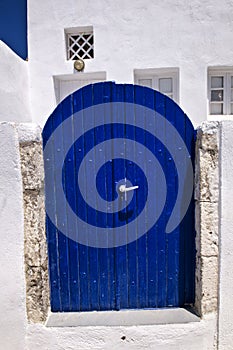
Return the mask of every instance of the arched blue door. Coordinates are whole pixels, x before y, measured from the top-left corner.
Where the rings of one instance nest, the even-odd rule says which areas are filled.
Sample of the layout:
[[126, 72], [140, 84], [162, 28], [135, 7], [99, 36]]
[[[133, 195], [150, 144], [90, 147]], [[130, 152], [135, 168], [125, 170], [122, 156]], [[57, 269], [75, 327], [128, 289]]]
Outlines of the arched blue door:
[[194, 137], [194, 129], [189, 119], [174, 101], [156, 91], [141, 86], [117, 84], [110, 82], [104, 82], [87, 86], [75, 92], [60, 103], [48, 120], [43, 130], [46, 207], [46, 229], [48, 245], [51, 300], [51, 311], [76, 311], [171, 307], [194, 303], [195, 250], [194, 211], [192, 192], [193, 179], [192, 168]]

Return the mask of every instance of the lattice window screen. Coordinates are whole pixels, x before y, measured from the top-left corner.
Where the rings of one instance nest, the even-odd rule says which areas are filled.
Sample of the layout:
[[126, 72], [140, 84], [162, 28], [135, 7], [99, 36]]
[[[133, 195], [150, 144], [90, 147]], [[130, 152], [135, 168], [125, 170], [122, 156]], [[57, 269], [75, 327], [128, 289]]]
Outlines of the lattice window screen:
[[94, 58], [94, 37], [93, 32], [81, 32], [83, 33], [70, 34], [72, 33], [67, 33], [67, 56], [68, 60], [75, 60], [80, 58], [85, 59], [89, 59]]

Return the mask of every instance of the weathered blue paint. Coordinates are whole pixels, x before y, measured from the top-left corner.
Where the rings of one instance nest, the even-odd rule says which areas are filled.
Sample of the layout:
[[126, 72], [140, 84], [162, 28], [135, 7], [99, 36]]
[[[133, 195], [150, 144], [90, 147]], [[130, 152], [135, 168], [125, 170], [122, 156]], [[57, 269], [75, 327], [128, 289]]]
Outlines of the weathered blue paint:
[[[58, 149], [54, 143], [54, 155], [48, 162], [45, 158], [45, 184], [54, 186], [53, 198], [46, 198], [46, 207], [50, 206], [55, 210], [60, 205], [56, 191], [56, 159], [64, 156], [63, 185], [68, 204], [74, 211], [82, 216], [83, 221], [87, 221], [94, 226], [113, 227], [116, 232], [118, 227], [124, 225], [126, 235], [128, 231], [127, 223], [131, 222], [143, 209], [146, 202], [148, 188], [147, 180], [141, 168], [130, 160], [129, 154], [138, 155], [140, 143], [146, 146], [157, 158], [165, 173], [168, 191], [164, 209], [157, 223], [144, 235], [132, 243], [114, 248], [94, 248], [74, 242], [59, 232], [47, 217], [46, 226], [49, 254], [49, 267], [52, 311], [77, 311], [137, 308], [152, 308], [181, 306], [194, 301], [195, 237], [194, 238], [193, 200], [185, 217], [177, 228], [170, 234], [165, 234], [165, 228], [176, 199], [178, 188], [178, 182], [175, 162], [164, 145], [149, 133], [137, 126], [138, 111], [127, 113], [123, 104], [109, 106], [108, 102], [127, 102], [142, 105], [160, 113], [176, 128], [182, 137], [193, 160], [194, 130], [192, 124], [182, 110], [170, 99], [156, 91], [143, 87], [131, 85], [119, 85], [109, 82], [86, 86], [65, 99], [48, 119], [43, 131], [44, 146], [56, 127], [77, 111], [82, 111], [79, 121], [74, 117], [72, 127], [67, 134], [60, 132], [64, 147], [68, 139], [76, 140], [77, 127], [84, 130], [91, 112], [86, 109], [93, 105], [106, 103], [103, 116], [103, 126], [99, 126], [83, 134], [81, 138], [75, 142], [65, 158], [62, 149]], [[115, 147], [119, 147], [118, 138], [123, 138], [136, 140], [132, 149], [126, 149], [122, 143], [123, 158], [106, 162], [101, 168], [97, 169], [102, 150], [100, 146], [96, 148], [95, 157], [87, 160], [91, 171], [81, 178], [86, 189], [91, 176], [95, 176], [97, 190], [106, 201], [106, 211], [101, 213], [95, 211], [82, 200], [78, 184], [78, 169], [82, 160], [88, 151], [105, 140], [111, 140], [112, 153]], [[116, 185], [122, 178], [127, 178], [134, 184], [141, 185], [134, 194], [132, 200], [126, 208], [118, 210], [113, 214], [107, 213], [107, 201], [117, 198]], [[61, 221], [65, 227], [70, 228], [66, 215], [66, 208], [63, 207], [64, 216], [56, 219]], [[151, 161], [145, 152], [145, 165], [152, 174]], [[153, 130], [157, 129], [156, 120], [152, 118], [148, 126]], [[122, 112], [125, 116], [125, 124], [116, 123]], [[112, 124], [104, 124], [105, 118], [109, 113], [112, 117]], [[86, 196], [95, 196], [95, 192], [91, 190]], [[147, 222], [137, 222], [142, 226], [146, 228]], [[92, 112], [91, 118], [95, 119], [95, 112]], [[161, 185], [156, 182], [158, 192]], [[147, 209], [147, 215], [151, 215], [151, 211]], [[97, 232], [94, 239], [99, 240]], [[174, 148], [177, 140], [173, 139]], [[155, 198], [154, 206], [158, 205]], [[166, 139], [171, 135], [166, 134]], [[121, 200], [119, 195], [119, 206]]]

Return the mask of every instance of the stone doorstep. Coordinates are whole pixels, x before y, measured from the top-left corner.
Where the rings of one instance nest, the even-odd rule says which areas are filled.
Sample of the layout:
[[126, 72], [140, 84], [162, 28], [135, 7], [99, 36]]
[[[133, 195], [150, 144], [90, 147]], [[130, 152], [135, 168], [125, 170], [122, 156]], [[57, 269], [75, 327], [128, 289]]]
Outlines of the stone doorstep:
[[153, 310], [149, 309], [145, 310], [131, 310], [109, 311], [98, 311], [76, 312], [60, 312], [56, 313], [50, 312], [47, 319], [46, 326], [49, 327], [65, 327], [88, 326], [115, 326], [152, 325], [175, 324], [181, 324], [193, 322], [199, 322], [201, 319], [189, 310], [182, 308], [168, 308], [164, 309], [159, 309]]

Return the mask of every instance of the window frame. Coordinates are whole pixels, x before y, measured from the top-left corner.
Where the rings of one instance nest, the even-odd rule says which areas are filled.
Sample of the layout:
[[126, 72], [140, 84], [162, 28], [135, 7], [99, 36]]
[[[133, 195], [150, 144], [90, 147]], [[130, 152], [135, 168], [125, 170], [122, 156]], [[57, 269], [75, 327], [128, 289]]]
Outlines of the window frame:
[[[231, 102], [231, 90], [233, 90], [231, 86], [231, 77], [233, 77], [233, 67], [209, 67], [208, 70], [208, 92], [207, 90], [208, 96], [208, 115], [212, 118], [223, 118], [226, 116], [232, 116], [233, 118], [233, 113], [231, 113], [231, 103], [233, 106], [233, 99]], [[218, 102], [223, 104], [223, 113], [221, 114], [215, 114], [211, 113], [211, 104], [214, 103], [218, 103], [217, 101], [211, 101], [211, 92], [213, 89], [211, 86], [211, 78], [213, 77], [223, 77], [223, 102]], [[219, 90], [221, 89], [220, 87]]]
[[[159, 79], [168, 78], [172, 78], [172, 95], [173, 95], [172, 99], [177, 103], [179, 103], [179, 68], [173, 67], [170, 67], [166, 68], [158, 68], [138, 69], [134, 69], [134, 83], [138, 85], [141, 85], [138, 80], [145, 79], [152, 79], [152, 88], [160, 92], [159, 87]], [[165, 95], [170, 96], [168, 94], [164, 93]]]

